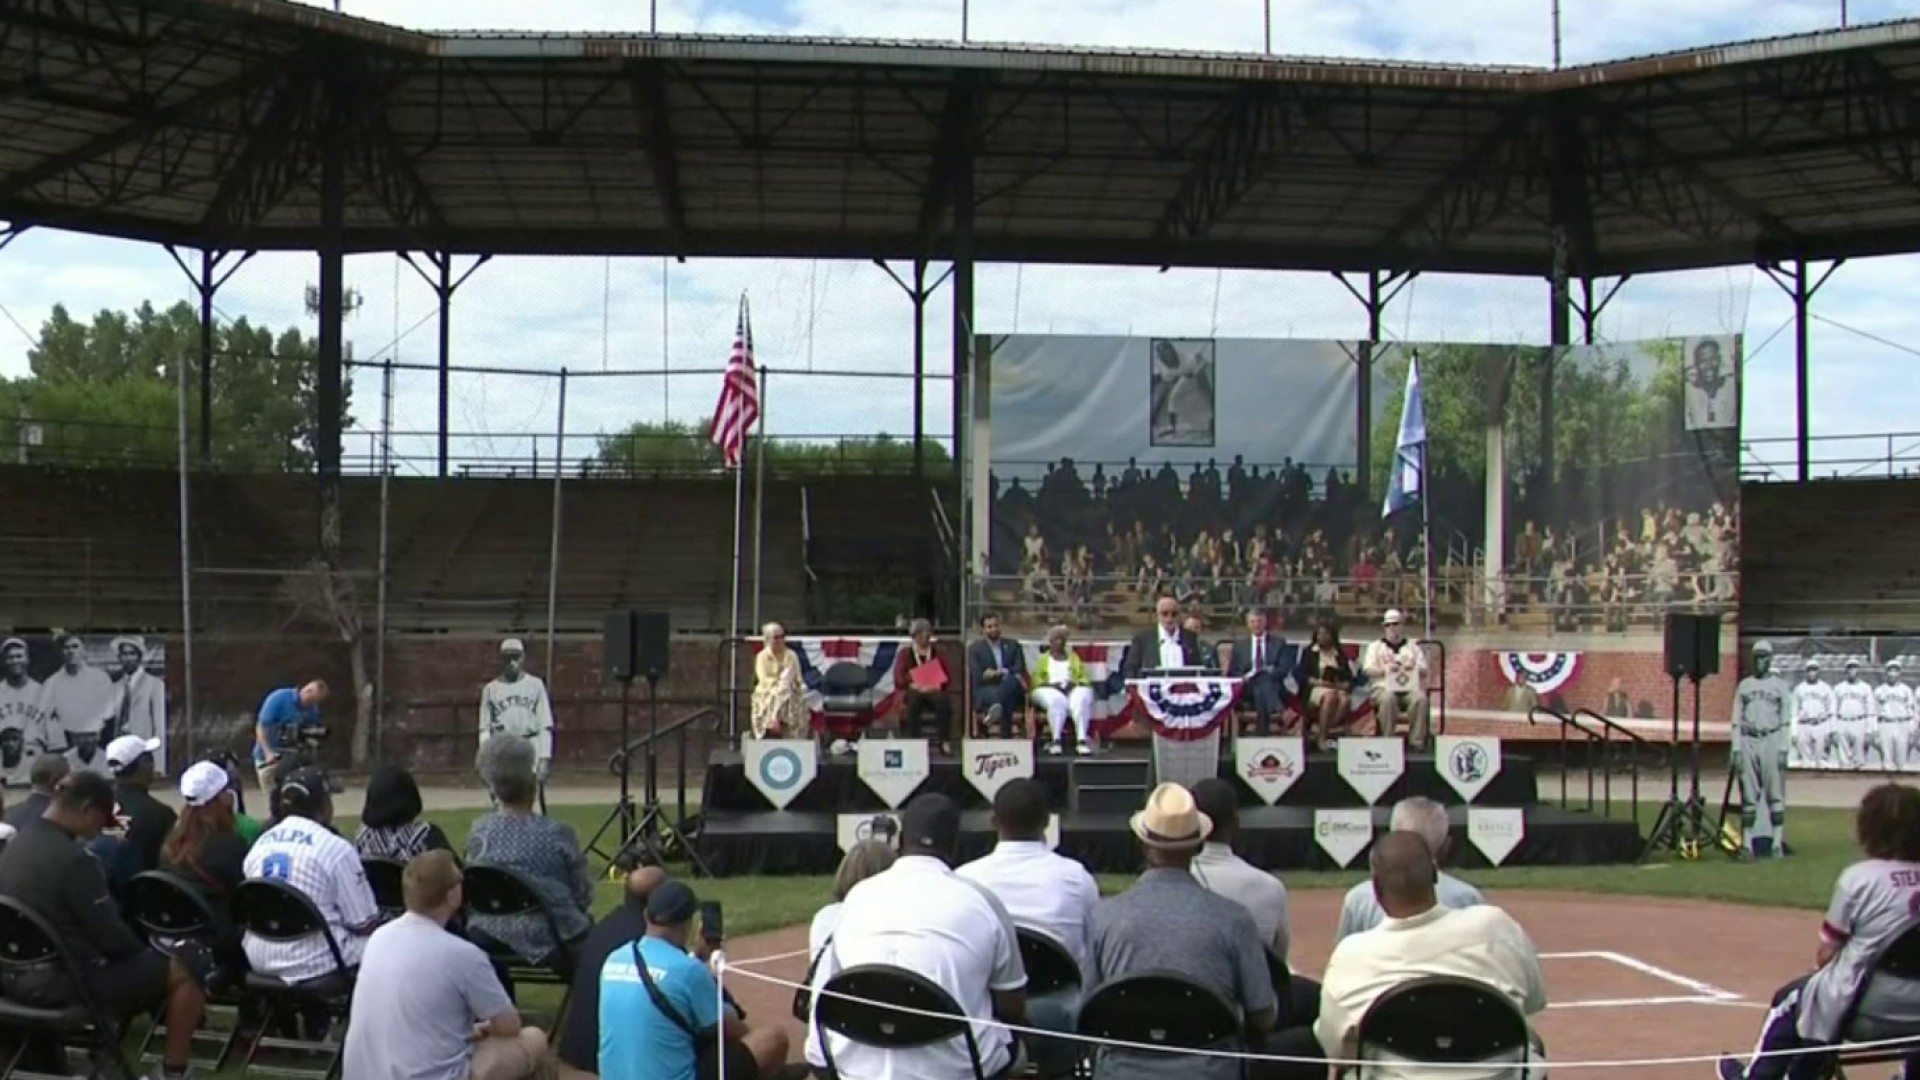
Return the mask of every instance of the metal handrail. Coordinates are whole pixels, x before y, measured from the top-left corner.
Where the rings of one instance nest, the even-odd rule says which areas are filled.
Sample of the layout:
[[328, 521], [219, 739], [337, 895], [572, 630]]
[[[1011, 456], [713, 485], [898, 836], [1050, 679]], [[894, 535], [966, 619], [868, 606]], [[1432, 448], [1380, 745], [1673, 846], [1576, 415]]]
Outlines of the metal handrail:
[[1546, 705], [1536, 704], [1529, 708], [1527, 718], [1529, 725], [1538, 725], [1537, 715], [1544, 713], [1559, 722], [1560, 802], [1563, 809], [1568, 805], [1567, 776], [1568, 765], [1567, 732], [1570, 728], [1585, 737], [1588, 795], [1588, 810], [1592, 810], [1594, 793], [1592, 747], [1605, 742], [1604, 733], [1591, 730], [1571, 716]]

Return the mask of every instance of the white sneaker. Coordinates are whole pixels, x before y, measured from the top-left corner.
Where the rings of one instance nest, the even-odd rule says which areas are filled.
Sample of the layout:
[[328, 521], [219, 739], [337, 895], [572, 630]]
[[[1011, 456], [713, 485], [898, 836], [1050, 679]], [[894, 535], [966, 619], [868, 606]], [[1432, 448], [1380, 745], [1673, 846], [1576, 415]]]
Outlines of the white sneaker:
[[1094, 750], [1090, 742], [1084, 741], [1079, 741], [1076, 746], [1076, 751], [1079, 756], [1088, 756], [1093, 754]]
[[1061, 742], [1055, 741], [1048, 744], [1046, 751], [1047, 754], [1056, 756], [1062, 754], [1063, 750]]

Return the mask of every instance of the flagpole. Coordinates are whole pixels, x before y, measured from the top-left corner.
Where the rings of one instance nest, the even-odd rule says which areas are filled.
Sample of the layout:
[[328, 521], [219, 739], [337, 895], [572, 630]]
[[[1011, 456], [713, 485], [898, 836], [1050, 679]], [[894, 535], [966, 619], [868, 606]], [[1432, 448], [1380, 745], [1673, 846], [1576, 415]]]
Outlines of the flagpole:
[[1428, 473], [1428, 456], [1430, 443], [1422, 446], [1420, 467], [1421, 513], [1421, 526], [1423, 550], [1423, 583], [1425, 602], [1424, 635], [1427, 639], [1432, 639], [1434, 632], [1434, 577], [1429, 510], [1431, 496]]
[[728, 709], [729, 740], [736, 739], [738, 734], [737, 709], [738, 644], [740, 637], [741, 557], [742, 511], [744, 464], [737, 462], [732, 468], [734, 475], [733, 541], [729, 630]]
[[762, 546], [767, 407], [767, 390], [770, 380], [765, 369], [757, 369], [759, 414], [755, 442], [755, 483], [753, 531], [753, 580], [751, 602], [751, 628], [757, 633], [762, 624], [761, 603], [763, 572], [763, 550]]

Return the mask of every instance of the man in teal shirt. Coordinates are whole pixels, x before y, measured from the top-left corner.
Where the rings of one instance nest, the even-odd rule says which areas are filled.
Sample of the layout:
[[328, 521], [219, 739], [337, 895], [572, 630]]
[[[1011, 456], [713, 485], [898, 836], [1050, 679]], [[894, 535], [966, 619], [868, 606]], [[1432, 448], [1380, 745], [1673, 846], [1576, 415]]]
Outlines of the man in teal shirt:
[[[699, 901], [687, 884], [670, 880], [656, 888], [646, 903], [647, 935], [611, 953], [601, 970], [599, 1077], [603, 1080], [754, 1080], [771, 1075], [785, 1060], [789, 1042], [781, 1030], [750, 1031], [744, 1021], [730, 1010], [722, 1014], [718, 984], [703, 958], [688, 952]], [[724, 1030], [725, 1051], [721, 1069], [700, 1074], [698, 1047], [713, 1044]]]

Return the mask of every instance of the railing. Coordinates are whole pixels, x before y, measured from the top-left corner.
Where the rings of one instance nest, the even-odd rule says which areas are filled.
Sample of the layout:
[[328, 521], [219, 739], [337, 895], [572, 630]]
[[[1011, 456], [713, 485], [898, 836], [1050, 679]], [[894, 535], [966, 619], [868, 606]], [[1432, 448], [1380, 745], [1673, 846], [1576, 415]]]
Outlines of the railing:
[[[1920, 432], [1890, 432], [1874, 434], [1846, 434], [1813, 436], [1808, 439], [1809, 475], [1815, 479], [1902, 479], [1920, 476]], [[1798, 477], [1798, 439], [1790, 436], [1743, 440], [1741, 460], [1741, 479], [1755, 482], [1796, 482]]]
[[1529, 725], [1537, 725], [1542, 714], [1559, 724], [1560, 804], [1564, 810], [1570, 806], [1569, 773], [1573, 765], [1567, 741], [1569, 731], [1580, 735], [1579, 752], [1586, 775], [1586, 811], [1592, 813], [1596, 808], [1596, 782], [1599, 788], [1598, 809], [1603, 816], [1612, 816], [1611, 784], [1616, 765], [1616, 748], [1624, 747], [1629, 784], [1629, 811], [1635, 821], [1639, 821], [1639, 779], [1640, 759], [1649, 743], [1641, 735], [1591, 709], [1577, 708], [1570, 715], [1541, 704], [1529, 708], [1527, 718]]
[[675, 814], [672, 831], [683, 844], [691, 845], [691, 834], [698, 826], [689, 815], [687, 793], [689, 734], [696, 724], [709, 724], [717, 735], [725, 715], [718, 708], [709, 704], [658, 729], [629, 742], [609, 756], [607, 764], [609, 773], [616, 777], [626, 776], [628, 784], [632, 784], [631, 763], [637, 752], [646, 760], [643, 783], [642, 807], [658, 798], [657, 747], [661, 741], [670, 739], [674, 742], [676, 759]]

